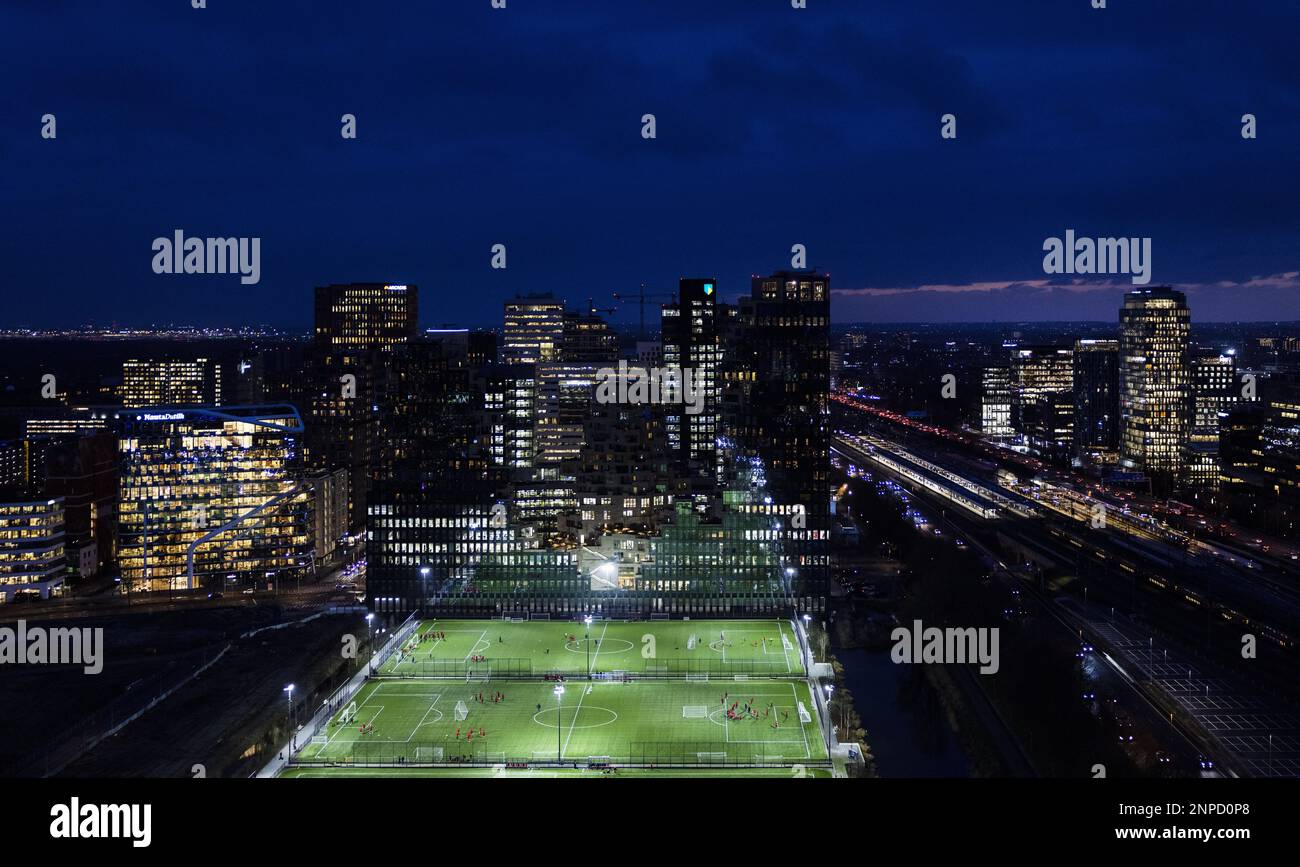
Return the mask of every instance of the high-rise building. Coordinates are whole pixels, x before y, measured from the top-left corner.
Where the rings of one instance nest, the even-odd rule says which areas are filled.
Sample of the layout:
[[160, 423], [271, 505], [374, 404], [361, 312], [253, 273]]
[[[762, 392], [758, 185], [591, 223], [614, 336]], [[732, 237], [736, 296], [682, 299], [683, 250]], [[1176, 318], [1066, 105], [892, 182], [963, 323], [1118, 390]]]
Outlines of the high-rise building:
[[1065, 346], [1022, 346], [1012, 349], [1011, 357], [1013, 426], [1023, 434], [1026, 442], [1031, 448], [1046, 454], [1066, 454], [1073, 444], [1074, 410], [1074, 369], [1072, 348]]
[[575, 362], [610, 362], [616, 359], [618, 354], [618, 343], [617, 336], [604, 319], [592, 312], [585, 314], [570, 311], [565, 313], [563, 323], [563, 341], [559, 357], [566, 361]]
[[48, 597], [62, 585], [67, 568], [63, 501], [58, 498], [32, 500], [22, 499], [10, 502], [8, 496], [0, 496], [0, 595], [6, 603], [13, 601], [16, 595]]
[[261, 581], [293, 576], [310, 567], [311, 537], [311, 497], [302, 476], [300, 441], [303, 426], [295, 409], [287, 407], [150, 409], [122, 415], [118, 558], [123, 579], [134, 589], [161, 590], [224, 584], [225, 576]]
[[1219, 487], [1220, 469], [1220, 421], [1241, 397], [1237, 376], [1235, 354], [1204, 351], [1192, 357], [1192, 414], [1183, 466], [1184, 482], [1191, 488], [1215, 490]]
[[63, 499], [66, 524], [66, 542], [70, 564], [82, 577], [90, 577], [116, 557], [119, 462], [116, 436], [104, 430], [84, 436], [59, 437], [48, 455], [44, 495]]
[[1107, 460], [1117, 457], [1120, 437], [1119, 393], [1119, 341], [1110, 339], [1080, 339], [1074, 344], [1073, 361], [1074, 445], [1076, 456], [1090, 456]]
[[341, 468], [333, 471], [322, 470], [309, 474], [305, 480], [312, 495], [312, 555], [317, 562], [329, 560], [339, 548], [341, 540], [348, 534], [350, 527], [348, 496], [349, 479], [346, 469]]
[[565, 309], [563, 303], [548, 293], [517, 297], [504, 303], [504, 332], [500, 356], [505, 364], [533, 364], [544, 361], [559, 360], [565, 340]]
[[561, 466], [569, 470], [576, 468], [584, 445], [584, 421], [590, 413], [602, 368], [608, 367], [608, 363], [593, 362], [557, 362], [536, 364], [537, 395], [535, 413], [535, 433], [536, 463], [540, 466]]
[[716, 440], [721, 431], [720, 400], [722, 349], [721, 334], [718, 321], [717, 284], [713, 278], [693, 279], [684, 278], [679, 281], [678, 302], [663, 305], [661, 311], [661, 330], [663, 366], [690, 372], [699, 402], [699, 412], [688, 412], [685, 403], [665, 406], [665, 427], [677, 477], [681, 481], [684, 493], [689, 493], [692, 487], [716, 485], [721, 467]]
[[365, 523], [372, 445], [377, 432], [376, 384], [395, 347], [414, 339], [418, 330], [418, 287], [406, 284], [360, 283], [323, 286], [316, 289], [315, 341], [308, 360], [312, 384], [308, 406], [306, 464], [312, 471], [348, 469], [350, 518], [355, 528]]
[[164, 406], [220, 406], [223, 401], [222, 377], [221, 366], [216, 360], [208, 358], [190, 359], [128, 359], [123, 364], [122, 401], [125, 408]]
[[742, 472], [765, 492], [761, 498], [735, 509], [759, 515], [789, 580], [788, 588], [806, 610], [819, 610], [826, 593], [829, 570], [830, 475], [828, 398], [830, 371], [829, 309], [830, 297], [829, 276], [812, 270], [780, 271], [752, 278], [750, 294], [720, 316], [724, 338], [721, 366], [725, 463], [730, 475]]
[[536, 460], [535, 431], [537, 416], [538, 384], [537, 368], [532, 365], [490, 365], [480, 369], [471, 364], [470, 370], [481, 370], [486, 432], [491, 463], [496, 466], [517, 469], [532, 468]]
[[984, 437], [994, 442], [1010, 442], [1015, 434], [1012, 425], [1012, 388], [1010, 367], [985, 367], [982, 372], [981, 432]]
[[1167, 287], [1154, 287], [1134, 290], [1126, 294], [1120, 313], [1120, 375], [1121, 459], [1125, 466], [1142, 470], [1166, 488], [1181, 473], [1190, 426], [1191, 398], [1191, 374], [1189, 356], [1190, 314], [1184, 294]]
[[513, 502], [504, 495], [512, 468], [494, 463], [490, 428], [484, 427], [499, 411], [487, 412], [480, 379], [469, 369], [465, 354], [439, 340], [420, 340], [398, 348], [386, 369], [379, 400], [382, 436], [376, 443], [373, 490], [369, 502], [367, 588], [370, 603], [377, 611], [392, 612], [439, 606], [444, 610], [477, 615], [506, 611], [547, 610], [542, 599], [573, 599], [579, 592], [575, 553], [545, 547], [541, 538], [518, 525]]
[[1300, 529], [1300, 379], [1292, 376], [1271, 379], [1261, 383], [1260, 401], [1235, 403], [1220, 421], [1220, 439], [1221, 493], [1231, 514], [1241, 522], [1292, 539]]
[[388, 352], [395, 345], [413, 339], [418, 329], [418, 286], [406, 284], [352, 283], [317, 287], [315, 291], [315, 339], [318, 348], [340, 358], [377, 351]]

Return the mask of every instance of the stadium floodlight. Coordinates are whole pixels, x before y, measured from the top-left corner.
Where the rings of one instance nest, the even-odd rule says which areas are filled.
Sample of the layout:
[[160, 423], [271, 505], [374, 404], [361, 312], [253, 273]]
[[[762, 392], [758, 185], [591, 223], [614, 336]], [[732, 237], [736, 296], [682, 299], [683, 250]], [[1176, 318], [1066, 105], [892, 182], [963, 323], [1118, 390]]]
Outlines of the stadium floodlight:
[[562, 760], [562, 749], [560, 737], [561, 731], [561, 721], [562, 697], [565, 691], [563, 684], [561, 683], [556, 685], [553, 691], [557, 699], [557, 722], [556, 726], [557, 736], [557, 766]]
[[431, 571], [430, 567], [425, 566], [420, 568], [420, 573], [422, 577], [427, 578]]
[[586, 663], [588, 680], [592, 677], [590, 654], [590, 628], [592, 621], [591, 615], [584, 616], [584, 622], [587, 628], [584, 638], [584, 646], [586, 657]]

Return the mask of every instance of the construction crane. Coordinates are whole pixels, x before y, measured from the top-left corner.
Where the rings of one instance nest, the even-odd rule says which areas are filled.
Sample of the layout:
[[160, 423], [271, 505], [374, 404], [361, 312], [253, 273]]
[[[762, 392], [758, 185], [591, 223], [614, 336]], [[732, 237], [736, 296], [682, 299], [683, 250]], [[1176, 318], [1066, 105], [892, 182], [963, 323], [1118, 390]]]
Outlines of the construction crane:
[[668, 299], [677, 304], [677, 293], [646, 293], [646, 283], [641, 283], [637, 295], [631, 296], [615, 292], [612, 297], [621, 304], [634, 300], [639, 301], [640, 317], [639, 340], [645, 340], [645, 303], [647, 299]]
[[594, 299], [588, 297], [588, 316], [594, 316], [598, 313], [604, 313], [612, 317], [618, 310], [618, 307], [604, 308], [597, 308], [594, 304]]

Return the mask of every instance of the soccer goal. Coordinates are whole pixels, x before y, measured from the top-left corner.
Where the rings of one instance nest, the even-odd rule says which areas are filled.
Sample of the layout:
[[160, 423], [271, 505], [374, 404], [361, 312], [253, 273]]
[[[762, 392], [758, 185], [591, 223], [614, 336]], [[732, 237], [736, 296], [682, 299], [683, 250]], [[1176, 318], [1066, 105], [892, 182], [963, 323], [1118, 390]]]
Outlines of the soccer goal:
[[708, 711], [706, 706], [683, 706], [682, 711], [682, 717], [685, 719], [696, 719], [707, 718]]
[[311, 745], [318, 748], [318, 750], [328, 746], [329, 740], [328, 735], [322, 734], [312, 736], [311, 741]]
[[417, 763], [431, 763], [443, 761], [444, 752], [442, 747], [424, 746], [417, 746], [415, 749], [415, 759]]
[[688, 681], [699, 682], [708, 682], [709, 676], [707, 672], [688, 672], [685, 679]]
[[811, 723], [812, 719], [811, 715], [803, 702], [800, 701], [797, 708], [800, 721], [803, 723]]
[[698, 644], [698, 636], [692, 632], [688, 639], [687, 646], [688, 650], [695, 650]]
[[482, 670], [475, 670], [467, 671], [466, 676], [466, 683], [485, 683], [491, 681], [491, 669], [487, 668]]
[[340, 724], [347, 724], [354, 721], [357, 713], [357, 704], [355, 700], [348, 705], [340, 715], [339, 720]]
[[465, 702], [463, 700], [457, 702], [454, 709], [455, 720], [460, 722], [468, 718], [468, 708]]

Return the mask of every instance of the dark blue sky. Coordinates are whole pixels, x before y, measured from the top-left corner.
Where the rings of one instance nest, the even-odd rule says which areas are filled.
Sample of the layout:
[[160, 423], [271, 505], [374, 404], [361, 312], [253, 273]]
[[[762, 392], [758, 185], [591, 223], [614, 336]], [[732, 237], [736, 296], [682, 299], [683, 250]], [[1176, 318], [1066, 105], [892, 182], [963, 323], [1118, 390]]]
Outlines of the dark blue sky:
[[[553, 291], [577, 305], [646, 283], [662, 292], [684, 274], [717, 276], [724, 299], [747, 290], [748, 274], [788, 265], [790, 245], [807, 244], [810, 262], [831, 272], [837, 321], [1113, 319], [1127, 281], [1071, 287], [1042, 273], [1042, 240], [1071, 228], [1086, 236], [1151, 236], [1155, 281], [1187, 289], [1195, 319], [1300, 319], [1300, 51], [1300, 5], [1246, 0], [1112, 0], [1099, 12], [1086, 0], [809, 0], [809, 10], [791, 10], [788, 0], [511, 0], [503, 12], [484, 0], [212, 0], [200, 11], [185, 0], [5, 0], [0, 11], [0, 254], [4, 262], [0, 327], [153, 322], [310, 325], [313, 285], [359, 279], [419, 283], [424, 323], [499, 324], [501, 300], [517, 292]], [[152, 274], [151, 240], [180, 228], [193, 235], [260, 236], [262, 283], [250, 287], [230, 278]], [[940, 140], [939, 117], [957, 114], [958, 140]], [[490, 270], [492, 244], [508, 245], [509, 269]], [[1240, 116], [1258, 115], [1259, 139], [1241, 139]], [[657, 115], [658, 140], [641, 140], [640, 117]], [[357, 115], [358, 139], [341, 139], [339, 117]], [[58, 139], [40, 138], [40, 117], [57, 115]]]

